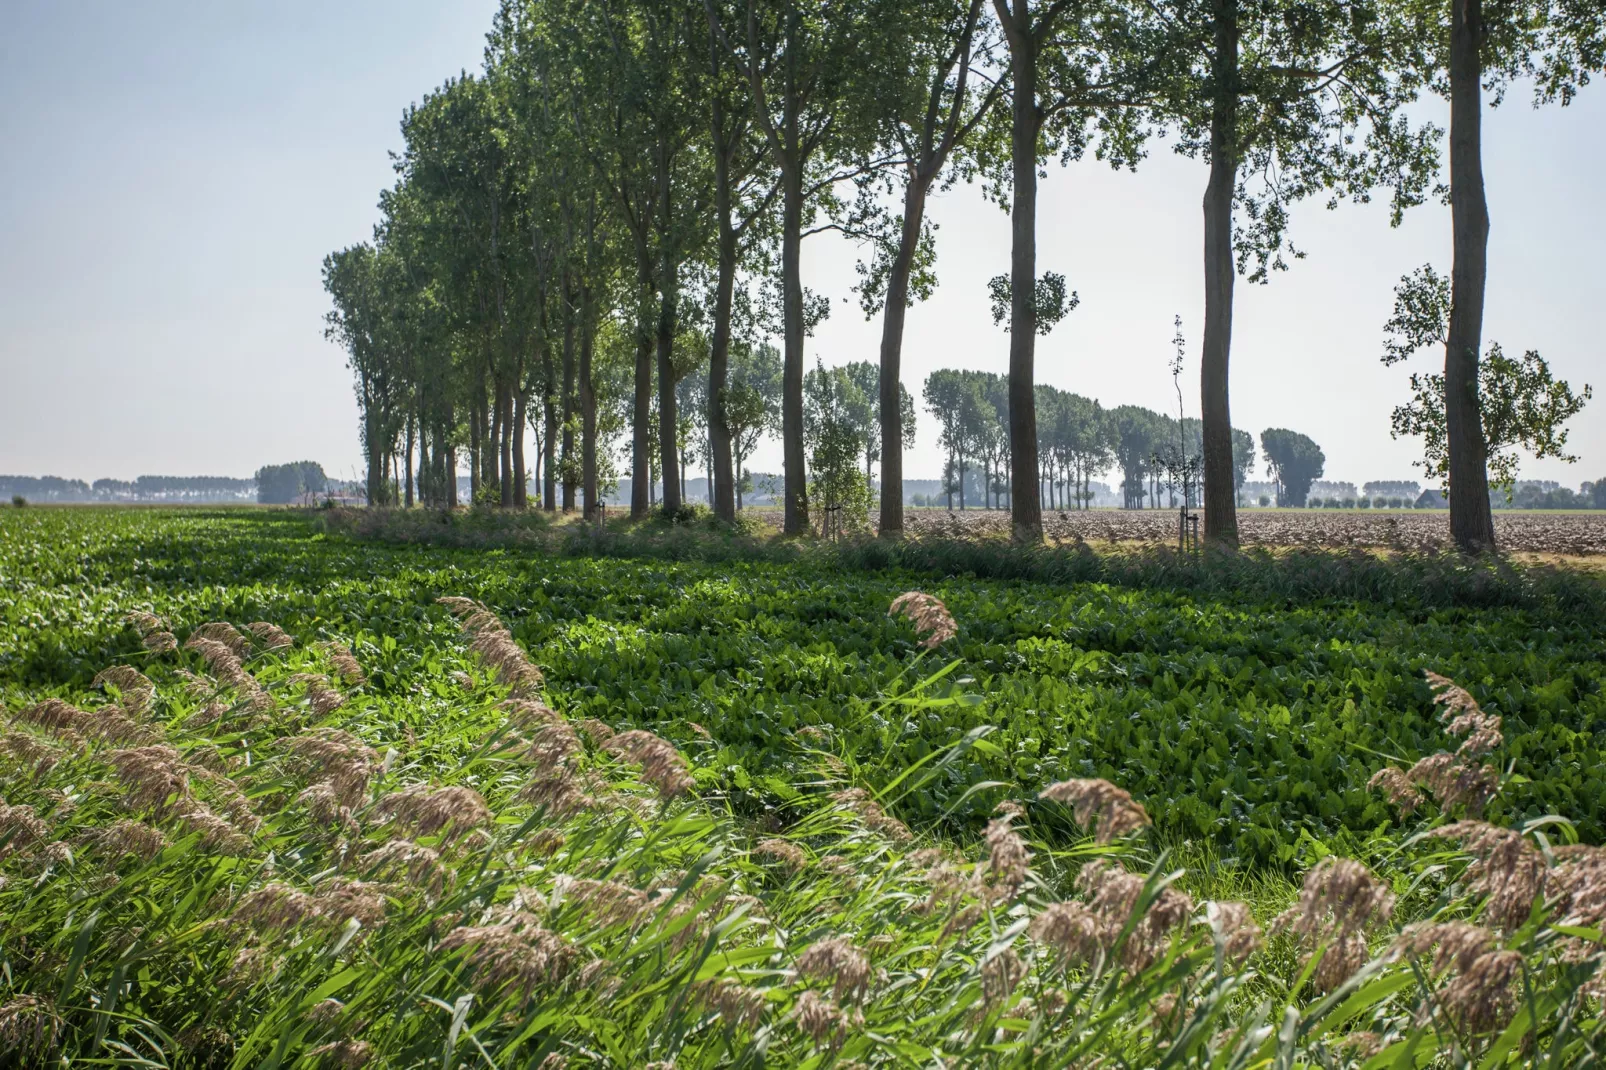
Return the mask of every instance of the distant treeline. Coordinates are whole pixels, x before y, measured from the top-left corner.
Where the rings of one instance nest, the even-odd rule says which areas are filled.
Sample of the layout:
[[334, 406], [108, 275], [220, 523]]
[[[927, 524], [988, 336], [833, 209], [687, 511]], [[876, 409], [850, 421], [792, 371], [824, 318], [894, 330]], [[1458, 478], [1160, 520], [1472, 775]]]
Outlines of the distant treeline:
[[238, 502], [255, 500], [256, 484], [255, 480], [216, 476], [188, 476], [142, 475], [131, 481], [102, 478], [90, 483], [80, 480], [51, 476], [0, 475], [0, 498], [22, 497], [32, 501], [85, 502]]
[[256, 502], [267, 504], [289, 504], [331, 497], [342, 498], [361, 497], [361, 485], [329, 479], [318, 462], [305, 461], [263, 467], [252, 477], [142, 475], [131, 481], [102, 478], [91, 483], [57, 476], [0, 475], [0, 501], [21, 499], [30, 502], [86, 503], [159, 503], [218, 504]]

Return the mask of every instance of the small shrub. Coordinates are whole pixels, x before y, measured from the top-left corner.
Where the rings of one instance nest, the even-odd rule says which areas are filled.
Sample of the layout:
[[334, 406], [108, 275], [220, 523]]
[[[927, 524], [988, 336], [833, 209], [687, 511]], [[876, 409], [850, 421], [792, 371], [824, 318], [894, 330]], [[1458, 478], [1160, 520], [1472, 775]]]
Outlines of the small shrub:
[[21, 494], [12, 495], [11, 502], [12, 506], [16, 508], [22, 508], [28, 505], [27, 499]]
[[1259, 505], [1262, 507], [1268, 507], [1271, 503], [1271, 499], [1269, 495], [1264, 495], [1264, 494], [1259, 497]]

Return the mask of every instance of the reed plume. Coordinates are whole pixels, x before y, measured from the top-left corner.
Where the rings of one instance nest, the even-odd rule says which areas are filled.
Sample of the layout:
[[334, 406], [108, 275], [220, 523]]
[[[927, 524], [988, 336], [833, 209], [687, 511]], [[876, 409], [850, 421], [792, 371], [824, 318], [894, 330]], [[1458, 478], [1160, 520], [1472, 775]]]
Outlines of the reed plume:
[[919, 645], [928, 650], [933, 649], [957, 634], [957, 626], [953, 617], [943, 602], [933, 596], [917, 591], [908, 591], [893, 599], [888, 612], [889, 616], [901, 615], [911, 622], [916, 632], [921, 638]]
[[335, 669], [336, 673], [347, 686], [354, 687], [366, 683], [366, 675], [361, 665], [348, 647], [338, 641], [329, 640], [317, 643], [317, 649], [321, 651]]
[[1365, 963], [1368, 951], [1367, 935], [1385, 924], [1391, 916], [1396, 899], [1392, 890], [1360, 862], [1329, 855], [1307, 872], [1298, 901], [1272, 922], [1272, 931], [1289, 933], [1309, 947], [1327, 945], [1313, 977], [1318, 988], [1328, 991], [1335, 989]]
[[454, 843], [478, 827], [490, 823], [492, 815], [481, 795], [474, 789], [462, 786], [434, 787], [427, 783], [417, 783], [383, 797], [377, 806], [380, 815], [410, 829], [413, 834], [420, 837], [439, 835], [443, 843]]
[[605, 749], [640, 766], [642, 779], [656, 789], [661, 797], [666, 800], [689, 791], [694, 784], [684, 759], [674, 747], [660, 737], [648, 731], [637, 729], [618, 734], [606, 742]]
[[1077, 823], [1085, 829], [1093, 829], [1096, 843], [1106, 844], [1134, 833], [1150, 825], [1150, 820], [1142, 805], [1134, 801], [1129, 793], [1106, 780], [1094, 778], [1085, 778], [1053, 783], [1040, 793], [1039, 798], [1060, 802], [1071, 807]]
[[125, 665], [114, 665], [102, 670], [92, 680], [91, 687], [104, 687], [109, 685], [116, 690], [123, 706], [132, 713], [142, 713], [148, 708], [156, 693], [155, 683], [131, 666]]
[[484, 605], [471, 599], [449, 596], [436, 600], [459, 618], [462, 631], [470, 636], [469, 649], [479, 656], [481, 661], [495, 670], [499, 681], [511, 687], [516, 697], [538, 694], [545, 682], [540, 671], [528, 658], [501, 620]]
[[286, 649], [293, 647], [295, 639], [279, 627], [269, 622], [254, 622], [247, 625], [247, 631], [261, 644], [263, 649], [270, 651]]

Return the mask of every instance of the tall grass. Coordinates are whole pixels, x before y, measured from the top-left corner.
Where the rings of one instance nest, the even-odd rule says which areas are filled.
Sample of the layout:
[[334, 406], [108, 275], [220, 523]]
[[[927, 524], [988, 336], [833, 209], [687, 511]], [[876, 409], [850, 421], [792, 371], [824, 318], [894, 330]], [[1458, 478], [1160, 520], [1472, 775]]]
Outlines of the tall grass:
[[[6, 1065], [275, 1066], [1211, 1066], [1583, 1065], [1602, 1041], [1595, 983], [1606, 904], [1606, 853], [1569, 845], [1559, 820], [1507, 831], [1473, 821], [1444, 824], [1501, 787], [1482, 775], [1500, 725], [1445, 689], [1460, 748], [1381, 784], [1425, 822], [1416, 837], [1380, 845], [1371, 867], [1327, 855], [1311, 867], [1288, 910], [1269, 916], [1291, 893], [1150, 840], [1142, 807], [1104, 780], [1069, 781], [1020, 799], [1005, 784], [976, 787], [1003, 798], [981, 842], [964, 849], [914, 833], [898, 819], [904, 804], [990, 741], [979, 728], [867, 792], [875, 755], [843, 754], [826, 733], [799, 734], [800, 782], [775, 785], [767, 818], [748, 823], [697, 787], [716, 749], [683, 755], [650, 733], [570, 720], [500, 620], [481, 604], [449, 598], [465, 629], [464, 657], [398, 700], [368, 693], [360, 657], [337, 641], [301, 647], [272, 625], [208, 622], [187, 629], [142, 613], [130, 617], [150, 652], [142, 665], [109, 668], [92, 694], [48, 697], [12, 712], [0, 743], [0, 1045]], [[884, 714], [950, 701], [935, 684], [954, 667], [928, 661], [884, 701]], [[944, 608], [933, 600], [905, 603], [929, 639], [942, 635]]]

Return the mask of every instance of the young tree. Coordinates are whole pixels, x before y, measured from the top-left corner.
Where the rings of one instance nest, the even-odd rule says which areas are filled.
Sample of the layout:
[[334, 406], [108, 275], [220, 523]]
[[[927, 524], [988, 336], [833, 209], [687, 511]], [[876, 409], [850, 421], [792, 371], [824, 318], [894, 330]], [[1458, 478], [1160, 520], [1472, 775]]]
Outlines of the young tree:
[[809, 452], [811, 493], [826, 511], [822, 522], [828, 534], [834, 522], [843, 530], [863, 527], [870, 500], [869, 483], [857, 464], [868, 429], [874, 427], [872, 401], [843, 367], [827, 368], [819, 363], [805, 378], [805, 441]]
[[[873, 485], [872, 465], [879, 461], [883, 463], [883, 481], [886, 472], [885, 458], [882, 447], [882, 432], [885, 425], [881, 410], [883, 392], [881, 388], [881, 368], [871, 361], [855, 361], [843, 366], [843, 372], [870, 402], [869, 420], [863, 429], [864, 433], [861, 447], [867, 484]], [[900, 450], [914, 448], [916, 429], [913, 398], [900, 382], [896, 391], [900, 412], [898, 423], [901, 429]]]

